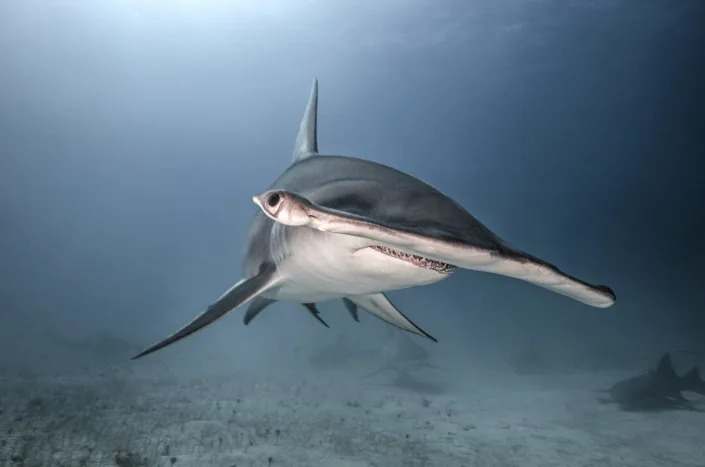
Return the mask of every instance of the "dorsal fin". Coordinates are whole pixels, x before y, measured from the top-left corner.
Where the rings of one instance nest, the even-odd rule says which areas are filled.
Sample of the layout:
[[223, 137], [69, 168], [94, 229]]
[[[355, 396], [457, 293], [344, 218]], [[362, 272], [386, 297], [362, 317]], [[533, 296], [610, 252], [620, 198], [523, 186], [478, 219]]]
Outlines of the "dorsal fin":
[[657, 375], [670, 379], [674, 379], [677, 378], [675, 371], [674, 371], [670, 355], [669, 353], [665, 353], [661, 358], [658, 366], [656, 371]]
[[318, 154], [317, 137], [317, 114], [318, 92], [318, 80], [314, 79], [309, 101], [304, 114], [296, 140], [294, 149], [292, 163]]

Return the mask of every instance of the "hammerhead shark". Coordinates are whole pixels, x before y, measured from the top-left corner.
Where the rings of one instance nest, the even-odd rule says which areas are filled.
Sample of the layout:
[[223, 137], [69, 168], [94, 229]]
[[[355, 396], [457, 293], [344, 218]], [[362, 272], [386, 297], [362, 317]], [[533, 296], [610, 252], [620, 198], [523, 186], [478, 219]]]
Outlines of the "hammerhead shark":
[[132, 358], [139, 358], [173, 343], [205, 327], [248, 301], [289, 301], [303, 304], [342, 298], [394, 326], [436, 340], [410, 320], [389, 301], [384, 292], [434, 283], [450, 277], [457, 267], [493, 273], [520, 279], [562, 294], [591, 306], [603, 308], [613, 305], [616, 299], [613, 290], [603, 285], [594, 285], [567, 274], [551, 264], [511, 246], [487, 228], [456, 202], [422, 180], [383, 164], [352, 157], [319, 154], [317, 135], [318, 84], [315, 79], [296, 140], [291, 165], [274, 181], [269, 190], [251, 198], [259, 208], [250, 226], [243, 259], [244, 277], [222, 295], [200, 315], [181, 329]]
[[602, 402], [614, 402], [623, 410], [648, 410], [677, 409], [698, 410], [693, 404], [682, 395], [681, 391], [691, 391], [705, 396], [705, 383], [700, 376], [698, 368], [695, 367], [684, 376], [678, 376], [673, 367], [670, 354], [666, 353], [662, 356], [656, 369], [647, 371], [643, 374], [625, 379], [615, 383], [610, 389], [598, 391], [609, 393], [610, 399], [601, 399]]

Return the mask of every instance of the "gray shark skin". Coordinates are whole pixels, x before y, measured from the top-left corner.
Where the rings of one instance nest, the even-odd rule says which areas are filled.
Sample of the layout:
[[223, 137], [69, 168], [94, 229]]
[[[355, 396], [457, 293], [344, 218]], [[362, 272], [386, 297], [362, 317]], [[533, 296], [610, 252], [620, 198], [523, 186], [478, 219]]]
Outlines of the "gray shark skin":
[[656, 369], [650, 370], [644, 374], [628, 378], [615, 383], [610, 389], [599, 391], [608, 393], [610, 397], [600, 401], [606, 403], [613, 402], [617, 404], [621, 410], [630, 411], [648, 411], [674, 409], [681, 409], [699, 411], [691, 402], [682, 395], [682, 391], [691, 391], [705, 396], [705, 381], [702, 380], [696, 367], [682, 377], [678, 376], [673, 368], [670, 354], [666, 353], [662, 356]]
[[411, 321], [388, 300], [384, 292], [434, 283], [447, 278], [458, 268], [473, 269], [522, 279], [595, 307], [609, 307], [615, 302], [615, 295], [609, 287], [590, 284], [564, 273], [549, 263], [511, 247], [455, 202], [430, 185], [408, 174], [376, 162], [346, 156], [318, 155], [317, 135], [318, 84], [315, 80], [295, 144], [292, 163], [274, 182], [268, 191], [252, 198], [259, 208], [250, 226], [243, 262], [244, 277], [188, 325], [134, 357], [139, 358], [173, 343], [210, 324], [232, 310], [257, 297], [271, 301], [278, 300], [307, 303], [343, 298], [380, 319], [407, 331], [436, 340]]

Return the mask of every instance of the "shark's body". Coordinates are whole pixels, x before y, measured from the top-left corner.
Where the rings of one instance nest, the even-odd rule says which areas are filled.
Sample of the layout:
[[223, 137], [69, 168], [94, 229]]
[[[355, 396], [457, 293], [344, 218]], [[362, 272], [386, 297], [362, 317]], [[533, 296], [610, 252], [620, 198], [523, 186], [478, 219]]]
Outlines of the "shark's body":
[[253, 198], [260, 208], [250, 226], [243, 264], [244, 277], [189, 325], [141, 353], [136, 358], [168, 345], [204, 327], [238, 306], [253, 300], [245, 319], [248, 323], [269, 304], [281, 300], [304, 304], [318, 318], [315, 302], [338, 298], [346, 298], [346, 305], [355, 318], [357, 306], [399, 328], [434, 339], [413, 323], [391, 304], [383, 292], [434, 283], [449, 277], [456, 267], [496, 273], [525, 280], [597, 307], [607, 307], [615, 302], [614, 294], [608, 287], [592, 285], [563, 273], [552, 265], [511, 247], [488, 229], [457, 203], [423, 181], [385, 165], [352, 157], [319, 155], [317, 141], [317, 83], [314, 84], [295, 145], [292, 164], [272, 185], [269, 191]]
[[602, 402], [615, 402], [621, 409], [630, 411], [647, 410], [682, 409], [697, 410], [690, 401], [682, 395], [682, 391], [691, 391], [705, 396], [705, 382], [701, 379], [697, 367], [694, 368], [683, 377], [678, 376], [673, 368], [670, 354], [666, 353], [660, 360], [656, 369], [647, 371], [643, 374], [627, 378], [616, 383], [609, 389], [602, 391], [608, 393], [610, 397]]

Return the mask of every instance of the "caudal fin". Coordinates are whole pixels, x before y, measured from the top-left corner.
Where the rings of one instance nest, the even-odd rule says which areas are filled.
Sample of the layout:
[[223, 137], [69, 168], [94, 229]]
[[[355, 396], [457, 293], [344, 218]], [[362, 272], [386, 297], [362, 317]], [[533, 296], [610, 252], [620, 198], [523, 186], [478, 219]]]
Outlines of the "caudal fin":
[[702, 395], [705, 395], [705, 382], [700, 375], [698, 367], [694, 367], [690, 372], [683, 376], [682, 381], [682, 389], [685, 390], [695, 392]]

